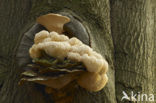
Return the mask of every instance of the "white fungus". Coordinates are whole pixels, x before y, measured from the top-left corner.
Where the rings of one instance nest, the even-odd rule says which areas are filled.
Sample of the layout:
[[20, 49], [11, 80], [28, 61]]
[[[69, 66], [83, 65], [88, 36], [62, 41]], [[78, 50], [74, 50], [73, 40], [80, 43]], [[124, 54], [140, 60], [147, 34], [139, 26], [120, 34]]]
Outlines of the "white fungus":
[[52, 31], [54, 31], [58, 33], [62, 33], [64, 30], [63, 29], [63, 25], [69, 22], [70, 22], [70, 18], [66, 17], [68, 16], [63, 16], [59, 14], [49, 13], [50, 14], [43, 15], [37, 18], [37, 23], [38, 23], [44, 26], [47, 30], [51, 32]]
[[108, 69], [108, 64], [106, 60], [99, 54], [97, 52], [93, 51], [93, 49], [88, 46], [84, 44], [78, 39], [74, 37], [69, 39], [67, 36], [58, 34], [59, 33], [55, 32], [54, 31], [49, 33], [48, 31], [43, 30], [35, 35], [35, 39], [34, 40], [35, 44], [30, 48], [29, 52], [31, 57], [33, 58], [37, 58], [41, 56], [41, 51], [45, 51], [46, 55], [47, 53], [48, 55], [56, 58], [62, 60], [66, 57], [71, 60], [78, 62], [82, 62], [85, 66], [88, 72], [86, 72], [80, 76], [77, 80], [78, 84], [82, 87], [85, 88], [90, 91], [98, 91], [102, 89], [105, 85], [108, 80], [106, 73]]

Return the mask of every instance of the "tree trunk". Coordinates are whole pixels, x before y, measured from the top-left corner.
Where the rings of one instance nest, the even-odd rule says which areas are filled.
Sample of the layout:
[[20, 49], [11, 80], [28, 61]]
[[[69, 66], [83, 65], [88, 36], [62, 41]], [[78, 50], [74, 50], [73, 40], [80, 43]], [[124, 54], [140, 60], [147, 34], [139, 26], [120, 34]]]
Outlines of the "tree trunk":
[[0, 85], [0, 103], [50, 103], [50, 99], [48, 99], [48, 96], [33, 85], [27, 85], [19, 86], [18, 82], [20, 78], [20, 74], [22, 71], [17, 64], [16, 55], [19, 45], [24, 34], [26, 32], [34, 25], [38, 16], [52, 12], [67, 11], [71, 11], [78, 15], [82, 20], [83, 24], [84, 24], [90, 29], [89, 33], [91, 40], [92, 48], [103, 55], [109, 63], [109, 67], [108, 76], [109, 80], [105, 88], [99, 92], [95, 93], [93, 92], [89, 92], [81, 88], [78, 89], [74, 97], [74, 103], [121, 103], [121, 99], [123, 95], [122, 92], [123, 91], [130, 93], [130, 91], [154, 94], [156, 91], [156, 51], [156, 36], [153, 35], [156, 33], [156, 4], [155, 0], [88, 0], [23, 0], [15, 0], [17, 1], [9, 0], [1, 0], [0, 7], [0, 21], [1, 19], [0, 28]]
[[117, 101], [119, 102], [121, 99], [123, 90], [128, 92], [133, 91], [136, 93], [141, 92], [146, 94], [150, 94], [155, 93], [156, 81], [155, 83], [156, 71], [156, 39], [155, 33], [156, 27], [156, 11], [155, 6], [156, 8], [156, 2], [153, 0], [154, 1], [146, 0], [132, 0], [124, 1], [116, 0], [114, 1], [112, 0], [111, 5], [111, 14], [112, 34], [115, 52], [115, 60], [114, 64], [115, 68], [115, 78], [116, 76], [115, 83]]

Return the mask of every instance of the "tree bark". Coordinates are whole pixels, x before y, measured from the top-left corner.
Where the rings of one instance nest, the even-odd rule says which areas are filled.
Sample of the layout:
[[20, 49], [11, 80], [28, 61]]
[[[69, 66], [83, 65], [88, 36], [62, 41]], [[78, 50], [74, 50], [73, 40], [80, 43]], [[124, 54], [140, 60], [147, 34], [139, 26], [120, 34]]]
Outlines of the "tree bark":
[[155, 80], [156, 70], [156, 36], [153, 35], [156, 33], [156, 4], [155, 0], [109, 0], [51, 0], [15, 0], [17, 1], [9, 0], [1, 0], [0, 7], [0, 21], [1, 19], [0, 28], [0, 85], [0, 103], [50, 103], [50, 100], [47, 94], [43, 93], [39, 88], [32, 84], [21, 86], [17, 85], [20, 78], [21, 68], [17, 64], [16, 57], [17, 51], [23, 36], [35, 23], [38, 16], [52, 12], [55, 13], [60, 11], [73, 12], [80, 17], [83, 24], [90, 30], [89, 34], [91, 38], [91, 44], [93, 49], [100, 53], [105, 57], [109, 64], [109, 68], [108, 75], [109, 80], [105, 88], [99, 92], [95, 93], [93, 92], [89, 92], [84, 89], [80, 88], [77, 90], [77, 94], [75, 94], [74, 103], [121, 103], [122, 92], [123, 90], [128, 92], [130, 91], [148, 93], [152, 93], [156, 92], [156, 84]]
[[115, 69], [115, 75], [116, 79], [115, 80], [115, 84], [117, 100], [119, 102], [121, 99], [123, 90], [129, 93], [133, 91], [136, 93], [141, 92], [147, 94], [153, 94], [156, 92], [155, 90], [156, 84], [155, 80], [156, 74], [156, 47], [156, 39], [155, 35], [156, 25], [156, 12], [154, 0], [153, 1], [147, 0], [132, 0], [124, 1], [116, 0], [114, 1], [112, 0], [111, 5], [111, 14], [112, 34], [115, 52], [115, 63], [114, 61]]

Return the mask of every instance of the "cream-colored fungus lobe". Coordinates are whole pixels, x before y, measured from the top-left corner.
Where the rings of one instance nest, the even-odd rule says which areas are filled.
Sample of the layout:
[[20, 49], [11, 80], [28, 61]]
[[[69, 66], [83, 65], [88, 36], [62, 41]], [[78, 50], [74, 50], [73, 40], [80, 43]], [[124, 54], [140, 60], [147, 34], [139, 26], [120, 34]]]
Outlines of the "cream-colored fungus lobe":
[[[64, 35], [53, 31], [51, 32], [49, 32], [45, 30], [44, 30], [42, 31], [41, 31], [35, 35], [34, 42], [33, 46], [31, 47], [29, 51], [31, 58], [38, 58], [42, 56], [41, 53], [41, 51], [43, 51], [48, 55], [56, 58], [62, 60], [64, 60], [64, 58], [67, 58], [73, 61], [80, 62], [82, 62], [85, 66], [87, 70], [87, 72], [83, 73], [76, 79], [78, 84], [82, 87], [90, 91], [98, 91], [102, 89], [104, 87], [108, 80], [106, 73], [108, 69], [108, 64], [106, 60], [98, 53], [94, 51], [93, 50], [93, 49], [88, 46], [84, 44], [78, 39], [74, 37], [72, 38], [70, 38]], [[52, 89], [53, 88], [56, 86], [52, 86], [52, 84], [56, 84], [54, 82], [54, 81], [50, 84], [48, 85], [45, 83], [45, 85], [49, 86], [51, 85]], [[64, 85], [68, 83], [69, 82], [64, 83], [60, 82]], [[39, 82], [43, 85], [44, 83]], [[68, 81], [72, 81], [70, 80], [65, 80]], [[60, 84], [58, 83], [57, 83], [58, 85]]]
[[41, 24], [42, 25], [46, 28], [49, 30], [47, 31], [51, 31], [49, 32], [54, 31], [60, 33], [64, 32], [63, 31], [63, 25], [69, 22], [70, 20], [68, 17], [57, 14], [52, 13], [48, 13], [50, 14], [43, 15], [37, 18], [37, 23]]

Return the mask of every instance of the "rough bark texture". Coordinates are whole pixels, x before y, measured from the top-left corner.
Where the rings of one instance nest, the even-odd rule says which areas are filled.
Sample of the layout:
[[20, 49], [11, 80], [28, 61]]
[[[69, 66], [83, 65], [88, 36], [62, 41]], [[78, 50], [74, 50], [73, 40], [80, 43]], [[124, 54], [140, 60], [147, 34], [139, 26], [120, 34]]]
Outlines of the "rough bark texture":
[[156, 31], [155, 24], [156, 26], [155, 18], [156, 14], [155, 10], [156, 10], [154, 6], [155, 6], [154, 1], [153, 2], [149, 0], [126, 0], [128, 1], [120, 0], [116, 0], [114, 1], [112, 0], [111, 5], [111, 14], [112, 34], [114, 43], [115, 53], [115, 67], [116, 87], [116, 91], [117, 101], [119, 102], [121, 99], [123, 90], [127, 92], [127, 93], [131, 93], [132, 90], [136, 93], [140, 92], [148, 94], [155, 93], [156, 81], [155, 83], [156, 71], [156, 50], [155, 45], [156, 47], [155, 29]]
[[81, 88], [78, 89], [74, 101], [76, 103], [121, 103], [122, 90], [129, 91], [133, 90], [134, 92], [152, 93], [156, 92], [156, 84], [155, 80], [156, 70], [156, 36], [153, 35], [156, 33], [156, 4], [155, 0], [111, 0], [111, 2], [108, 0], [41, 0], [1, 0], [0, 7], [0, 21], [1, 19], [0, 28], [0, 84], [0, 103], [49, 103], [48, 96], [41, 91], [33, 85], [18, 86], [18, 82], [22, 71], [17, 65], [16, 58], [16, 53], [24, 33], [35, 24], [35, 19], [39, 16], [51, 12], [57, 12], [62, 10], [66, 11], [71, 10], [76, 14], [80, 16], [82, 23], [86, 25], [89, 29], [91, 40], [92, 46], [96, 51], [100, 53], [106, 58], [109, 63], [109, 71], [108, 73], [109, 81], [104, 89], [99, 92], [95, 93], [88, 92]]

